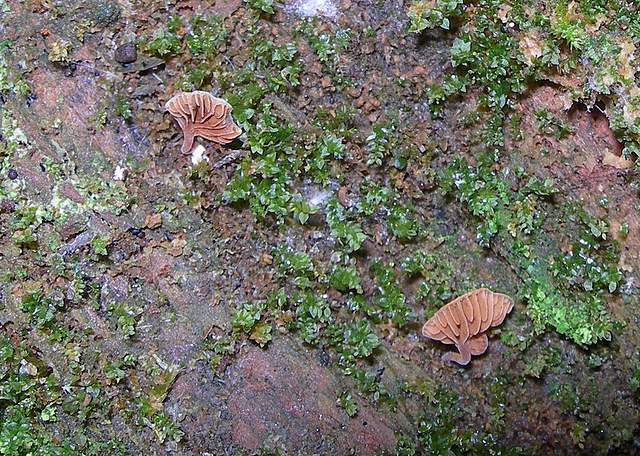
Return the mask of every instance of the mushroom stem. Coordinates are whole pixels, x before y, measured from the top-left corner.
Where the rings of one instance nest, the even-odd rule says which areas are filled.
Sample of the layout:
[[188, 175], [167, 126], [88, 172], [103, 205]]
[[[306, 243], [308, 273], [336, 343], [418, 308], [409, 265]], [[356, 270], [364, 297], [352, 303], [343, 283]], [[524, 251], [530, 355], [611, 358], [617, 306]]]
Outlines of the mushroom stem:
[[193, 147], [195, 137], [194, 136], [193, 132], [189, 129], [185, 129], [183, 132], [184, 137], [183, 140], [183, 144], [181, 150], [182, 153], [186, 155], [190, 154], [191, 150]]
[[451, 352], [447, 352], [442, 358], [443, 361], [450, 361], [455, 362], [461, 365], [467, 365], [470, 361], [471, 357], [471, 353], [466, 345], [462, 344], [463, 345], [456, 345], [460, 353]]

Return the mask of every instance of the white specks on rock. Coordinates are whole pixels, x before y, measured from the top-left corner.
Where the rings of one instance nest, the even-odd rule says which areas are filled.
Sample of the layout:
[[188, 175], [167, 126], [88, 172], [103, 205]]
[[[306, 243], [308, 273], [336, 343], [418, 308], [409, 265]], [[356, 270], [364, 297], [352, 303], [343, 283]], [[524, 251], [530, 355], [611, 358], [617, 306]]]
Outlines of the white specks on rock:
[[209, 159], [207, 155], [206, 156], [206, 151], [205, 147], [200, 144], [197, 145], [197, 146], [192, 149], [191, 156], [191, 161], [194, 166], [204, 161], [209, 162]]
[[128, 172], [127, 168], [117, 165], [114, 171], [113, 175], [113, 179], [117, 181], [123, 181], [126, 179]]
[[323, 16], [333, 18], [337, 16], [338, 10], [335, 4], [330, 0], [299, 0], [296, 4], [295, 8], [298, 13], [299, 14], [304, 17]]
[[308, 202], [310, 206], [314, 207], [318, 207], [324, 204], [327, 199], [331, 196], [330, 192], [323, 190], [318, 190], [320, 191], [315, 191], [311, 193], [308, 197]]

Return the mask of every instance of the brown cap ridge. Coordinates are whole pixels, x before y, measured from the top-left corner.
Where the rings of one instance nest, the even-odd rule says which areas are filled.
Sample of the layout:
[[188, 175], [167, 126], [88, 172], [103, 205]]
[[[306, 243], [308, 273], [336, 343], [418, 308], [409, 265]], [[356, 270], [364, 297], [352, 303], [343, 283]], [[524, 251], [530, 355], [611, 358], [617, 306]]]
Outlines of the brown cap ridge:
[[462, 355], [448, 353], [447, 359], [463, 364], [469, 363], [469, 354], [476, 355], [482, 354], [487, 349], [487, 342], [486, 337], [483, 333], [491, 327], [500, 325], [513, 308], [513, 301], [509, 296], [491, 291], [485, 288], [480, 288], [467, 293], [453, 300], [438, 310], [423, 326], [422, 333], [425, 337], [447, 344], [455, 344]]
[[214, 97], [210, 93], [203, 91], [195, 91], [193, 92], [181, 92], [173, 96], [165, 105], [166, 109], [176, 120], [182, 129], [184, 137], [183, 144], [181, 149], [182, 153], [187, 154], [191, 151], [196, 135], [218, 144], [226, 144], [241, 135], [242, 131], [235, 123], [231, 115], [232, 107], [223, 99]]

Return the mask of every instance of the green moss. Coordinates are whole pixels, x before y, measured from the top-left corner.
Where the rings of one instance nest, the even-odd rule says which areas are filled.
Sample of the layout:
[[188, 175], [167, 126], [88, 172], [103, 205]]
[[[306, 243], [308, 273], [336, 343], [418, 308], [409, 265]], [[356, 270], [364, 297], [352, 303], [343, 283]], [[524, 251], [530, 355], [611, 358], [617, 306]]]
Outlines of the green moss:
[[465, 454], [482, 455], [510, 455], [525, 454], [517, 447], [506, 448], [499, 443], [493, 434], [477, 430], [464, 429], [460, 424], [463, 412], [459, 405], [457, 396], [441, 387], [437, 387], [433, 399], [429, 403], [419, 422], [417, 435], [413, 441], [407, 438], [400, 439], [395, 450], [396, 455], [428, 454], [449, 455]]
[[51, 337], [57, 339], [64, 334], [62, 329], [56, 319], [56, 314], [60, 312], [64, 307], [62, 300], [54, 300], [45, 296], [41, 290], [36, 290], [27, 294], [22, 298], [19, 306], [21, 311], [29, 315], [30, 323], [36, 328], [40, 329]]
[[418, 251], [413, 254], [402, 261], [401, 266], [402, 274], [410, 278], [421, 277], [422, 279], [417, 292], [417, 299], [425, 302], [426, 314], [433, 314], [440, 307], [442, 303], [451, 299], [453, 295], [452, 285], [453, 273], [453, 269], [450, 263], [446, 260], [442, 254], [429, 253], [421, 251]]
[[319, 296], [311, 292], [298, 293], [292, 298], [296, 319], [296, 327], [302, 340], [310, 344], [314, 345], [319, 343], [323, 331], [330, 322], [334, 320], [330, 306], [330, 302], [325, 298]]
[[408, 242], [414, 240], [422, 234], [422, 226], [417, 220], [412, 206], [408, 204], [401, 204], [396, 202], [389, 208], [389, 212], [385, 221], [390, 233], [402, 242]]
[[351, 356], [354, 358], [366, 358], [372, 355], [373, 351], [380, 345], [380, 341], [367, 321], [360, 320], [355, 322], [344, 325], [343, 336], [339, 350], [344, 355]]
[[344, 74], [340, 64], [341, 60], [341, 53], [347, 49], [354, 35], [351, 29], [338, 29], [333, 33], [326, 31], [322, 31], [316, 26], [317, 18], [312, 18], [301, 21], [296, 28], [296, 32], [305, 37], [316, 56], [323, 67], [324, 72], [331, 76], [334, 83], [340, 87], [346, 87], [352, 85], [350, 79]]
[[456, 198], [465, 205], [470, 212], [480, 220], [480, 224], [477, 229], [477, 238], [479, 243], [484, 246], [489, 246], [491, 239], [500, 233], [509, 232], [513, 238], [525, 239], [542, 225], [543, 213], [540, 208], [541, 203], [556, 192], [551, 180], [540, 181], [535, 178], [530, 178], [520, 189], [516, 194], [510, 192], [511, 183], [504, 177], [492, 170], [492, 161], [490, 157], [484, 156], [477, 167], [470, 167], [463, 159], [457, 159], [441, 176], [441, 187], [445, 193], [451, 193], [455, 190]]
[[537, 353], [526, 361], [524, 375], [538, 379], [542, 378], [549, 370], [560, 364], [560, 352], [557, 348], [551, 347], [546, 347], [537, 352]]
[[107, 236], [100, 235], [96, 235], [92, 238], [91, 245], [93, 250], [96, 255], [105, 256], [109, 253], [107, 249], [112, 240]]
[[357, 223], [349, 219], [349, 214], [334, 196], [327, 201], [326, 210], [326, 220], [332, 235], [335, 239], [340, 247], [344, 249], [347, 253], [358, 251], [367, 237], [364, 233], [361, 226]]
[[126, 377], [128, 370], [134, 368], [137, 362], [135, 355], [128, 354], [117, 360], [107, 363], [104, 368], [104, 374], [107, 379], [112, 382], [119, 383]]
[[357, 415], [358, 411], [358, 407], [351, 394], [347, 391], [343, 391], [337, 395], [339, 396], [336, 401], [337, 405], [345, 411], [349, 417], [353, 417]]
[[629, 380], [629, 384], [633, 392], [634, 391], [637, 395], [640, 391], [640, 362], [636, 360], [634, 368], [632, 369], [632, 374]]
[[316, 275], [315, 267], [311, 258], [307, 253], [294, 250], [284, 246], [274, 249], [274, 258], [279, 269], [281, 277], [289, 276], [297, 287], [301, 288], [308, 288], [312, 286], [312, 281]]
[[372, 125], [372, 133], [366, 139], [367, 161], [367, 165], [372, 166], [382, 166], [385, 157], [391, 149], [393, 145], [389, 138], [393, 132], [393, 128], [382, 125]]
[[366, 178], [361, 185], [359, 193], [360, 193], [360, 198], [356, 206], [357, 209], [360, 214], [368, 217], [373, 215], [388, 204], [395, 196], [395, 195], [392, 189], [378, 185], [371, 178]]
[[228, 32], [224, 25], [223, 19], [218, 16], [195, 16], [189, 20], [190, 30], [186, 37], [187, 48], [195, 58], [204, 59], [210, 59], [217, 55], [220, 45], [224, 43], [227, 37]]
[[137, 309], [127, 303], [116, 303], [109, 305], [107, 310], [112, 318], [114, 326], [115, 326], [120, 334], [126, 339], [133, 337], [135, 335], [137, 322], [139, 315], [142, 313], [140, 309]]
[[415, 33], [438, 27], [447, 30], [451, 27], [451, 19], [461, 15], [464, 4], [463, 0], [439, 0], [435, 3], [427, 1], [417, 1], [411, 4], [408, 12], [408, 16], [410, 20], [409, 32]]
[[358, 274], [357, 269], [353, 266], [336, 266], [331, 273], [329, 281], [332, 287], [339, 291], [344, 292], [354, 291], [361, 294], [363, 292], [361, 284], [361, 280]]
[[[61, 440], [48, 430], [47, 425], [57, 420], [57, 412], [62, 393], [59, 380], [43, 360], [38, 356], [37, 352], [23, 343], [15, 348], [6, 335], [0, 335], [0, 359], [2, 363], [0, 370], [0, 397], [2, 397], [3, 407], [0, 413], [0, 454], [11, 456], [21, 456], [29, 454], [54, 455], [70, 455], [77, 454], [70, 442]], [[32, 296], [26, 301], [39, 301]]]
[[389, 320], [400, 327], [407, 324], [412, 314], [411, 308], [406, 303], [406, 299], [399, 285], [398, 279], [392, 264], [386, 265], [378, 261], [372, 264], [371, 271], [377, 287], [376, 292], [369, 303], [363, 309], [371, 319], [372, 318], [377, 322], [383, 322]]
[[116, 102], [114, 111], [117, 116], [122, 118], [123, 120], [128, 121], [132, 119], [133, 115], [131, 108], [130, 102], [124, 98], [119, 98]]
[[259, 12], [265, 13], [269, 15], [274, 14], [275, 10], [274, 9], [274, 0], [245, 0], [248, 6], [253, 9]]
[[567, 125], [547, 110], [546, 109], [542, 109], [535, 112], [540, 130], [545, 134], [554, 136], [558, 140], [568, 135], [573, 131], [570, 126]]
[[162, 58], [170, 57], [179, 53], [182, 48], [182, 36], [178, 35], [178, 32], [183, 26], [181, 19], [176, 16], [169, 18], [168, 24], [166, 28], [158, 28], [154, 33], [151, 40], [147, 40], [143, 37], [140, 44], [144, 51]]
[[253, 329], [255, 324], [259, 321], [266, 306], [264, 302], [245, 302], [236, 309], [231, 322], [234, 329], [248, 333]]
[[226, 336], [228, 335], [215, 336], [209, 335], [203, 344], [203, 350], [205, 358], [212, 371], [217, 372], [218, 367], [219, 367], [224, 359], [231, 356], [235, 353], [236, 345], [236, 338], [234, 335]]

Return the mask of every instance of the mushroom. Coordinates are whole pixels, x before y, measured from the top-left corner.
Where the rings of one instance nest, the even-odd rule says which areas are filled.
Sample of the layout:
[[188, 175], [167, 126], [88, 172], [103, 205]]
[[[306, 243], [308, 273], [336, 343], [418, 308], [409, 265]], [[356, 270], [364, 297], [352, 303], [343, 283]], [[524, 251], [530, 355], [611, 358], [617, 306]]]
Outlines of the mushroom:
[[467, 365], [470, 361], [472, 355], [482, 355], [488, 347], [488, 338], [484, 332], [490, 327], [500, 325], [513, 307], [513, 301], [509, 296], [491, 291], [485, 288], [480, 288], [460, 296], [439, 309], [423, 326], [422, 333], [425, 337], [439, 341], [445, 344], [454, 344], [460, 353], [448, 352], [443, 357], [443, 361], [452, 361], [462, 365]]
[[241, 129], [236, 125], [231, 115], [232, 107], [224, 100], [213, 96], [207, 92], [201, 91], [182, 92], [175, 95], [164, 106], [177, 121], [183, 132], [184, 138], [181, 150], [183, 154], [190, 154], [196, 135], [221, 145], [229, 143], [242, 133]]

